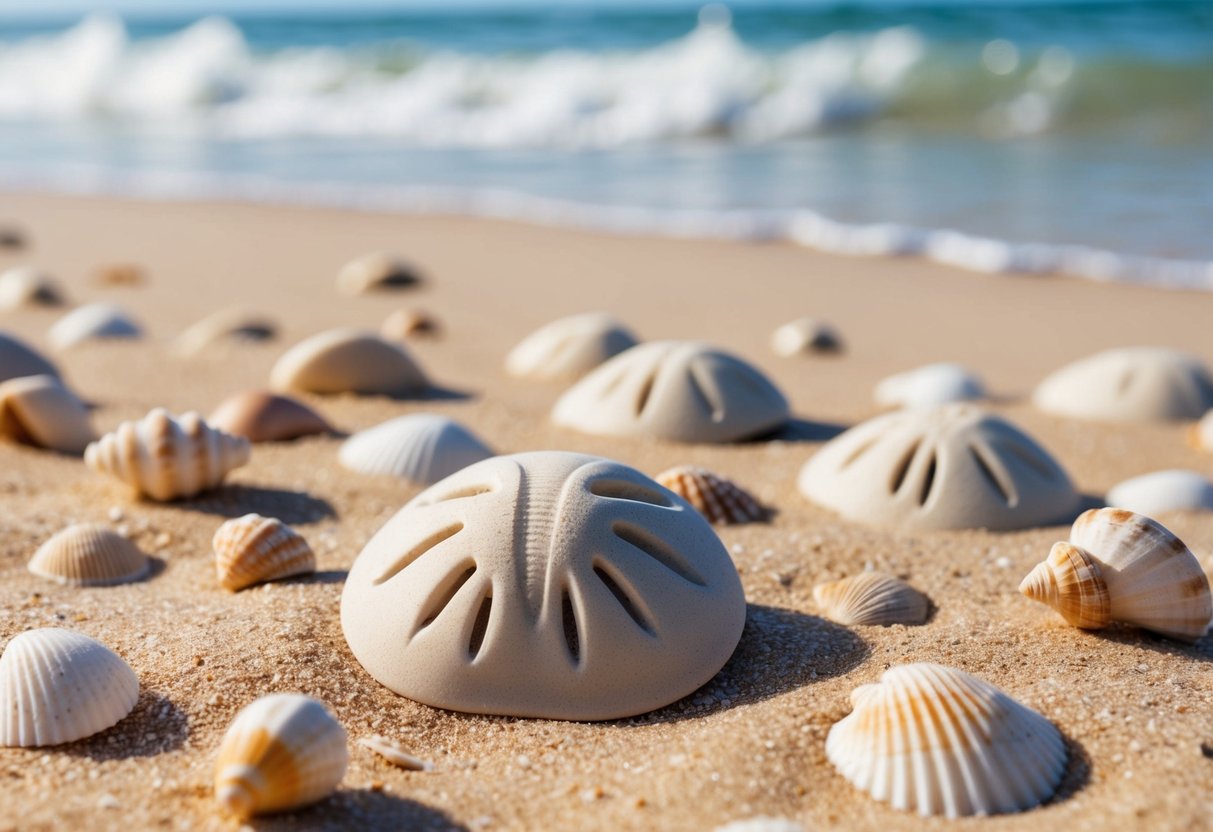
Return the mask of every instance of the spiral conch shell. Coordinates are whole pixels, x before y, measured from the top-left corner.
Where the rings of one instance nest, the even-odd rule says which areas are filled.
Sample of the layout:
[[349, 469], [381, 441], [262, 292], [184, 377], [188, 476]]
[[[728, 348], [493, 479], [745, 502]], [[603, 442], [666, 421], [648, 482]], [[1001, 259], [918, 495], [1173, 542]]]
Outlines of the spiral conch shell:
[[847, 780], [870, 795], [901, 810], [915, 811], [923, 817], [939, 815], [950, 817], [1023, 811], [1039, 804], [1053, 795], [1064, 774], [1067, 753], [1061, 733], [1049, 720], [1016, 701], [991, 684], [956, 669], [928, 663], [895, 666], [884, 673], [879, 683], [863, 685], [851, 692], [852, 712], [833, 726], [826, 739], [826, 756]]
[[763, 520], [768, 513], [753, 496], [732, 482], [702, 468], [687, 465], [673, 467], [655, 476], [655, 480], [687, 501], [712, 524], [739, 524]]
[[1054, 607], [1071, 625], [1089, 630], [1103, 628], [1115, 621], [1134, 625], [1178, 640], [1195, 641], [1204, 635], [1213, 616], [1213, 602], [1208, 579], [1195, 556], [1180, 539], [1156, 521], [1123, 509], [1105, 508], [1086, 511], [1074, 522], [1069, 541], [1055, 544], [1046, 560], [1036, 566], [1020, 585], [1020, 591], [1029, 598]]
[[148, 573], [150, 561], [134, 542], [107, 527], [91, 523], [82, 523], [70, 526], [57, 533], [40, 546], [27, 566], [30, 572], [65, 585], [86, 586], [106, 586], [136, 581]]
[[321, 702], [301, 694], [286, 693], [263, 696], [247, 706], [239, 713], [223, 738], [216, 763], [214, 785], [216, 799], [227, 812], [242, 820], [252, 816], [300, 808], [323, 799], [334, 791], [344, 776], [348, 762], [346, 731]]
[[223, 523], [214, 536], [212, 545], [216, 554], [216, 566], [219, 583], [226, 589], [236, 591], [255, 584], [313, 572], [317, 568], [314, 553], [304, 538], [279, 520], [252, 513]]
[[128, 484], [139, 494], [161, 501], [189, 497], [220, 485], [227, 473], [248, 462], [250, 447], [248, 439], [232, 436], [212, 428], [196, 413], [190, 412], [177, 419], [161, 408], [156, 408], [138, 422], [124, 422], [113, 432], [90, 444], [85, 451], [85, 463], [95, 471], [112, 476]]
[[906, 582], [894, 576], [876, 572], [864, 572], [840, 580], [819, 584], [813, 588], [813, 598], [828, 619], [846, 625], [883, 625], [898, 624], [917, 625], [926, 621], [929, 611], [929, 602], [923, 594]]

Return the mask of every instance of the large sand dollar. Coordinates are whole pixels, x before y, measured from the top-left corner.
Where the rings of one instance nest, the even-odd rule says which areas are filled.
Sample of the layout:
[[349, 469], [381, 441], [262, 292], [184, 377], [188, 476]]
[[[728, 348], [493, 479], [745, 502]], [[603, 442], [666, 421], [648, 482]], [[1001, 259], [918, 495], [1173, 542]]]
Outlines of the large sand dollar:
[[745, 599], [734, 565], [708, 523], [683, 500], [632, 468], [599, 457], [550, 451], [496, 457], [471, 465], [427, 489], [401, 509], [369, 542], [351, 568], [341, 603], [342, 628], [353, 653], [372, 676], [396, 692], [432, 706], [468, 712], [578, 720], [604, 720], [643, 713], [676, 701], [708, 681], [730, 657], [741, 635], [745, 617]]
[[899, 411], [869, 420], [828, 442], [803, 466], [798, 485], [806, 497], [854, 521], [920, 530], [974, 528], [1005, 530], [1072, 521], [1081, 500], [1063, 469], [1040, 445], [1008, 421], [969, 404], [953, 404], [938, 408]]
[[565, 393], [557, 402], [551, 417], [556, 424], [596, 435], [647, 437], [686, 442], [729, 442], [748, 438], [780, 428], [788, 419], [788, 403], [780, 391], [760, 371], [741, 359], [700, 342], [663, 341], [634, 346], [601, 365]]

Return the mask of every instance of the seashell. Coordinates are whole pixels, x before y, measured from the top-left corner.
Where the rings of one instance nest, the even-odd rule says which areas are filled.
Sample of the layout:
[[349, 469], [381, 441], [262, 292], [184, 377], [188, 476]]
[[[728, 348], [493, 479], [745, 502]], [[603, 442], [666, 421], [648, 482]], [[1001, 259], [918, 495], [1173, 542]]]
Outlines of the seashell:
[[255, 443], [282, 441], [318, 434], [330, 434], [335, 431], [319, 414], [301, 402], [293, 398], [264, 391], [252, 390], [235, 394], [220, 404], [207, 420], [211, 426], [236, 436], [242, 436]]
[[1187, 436], [1189, 444], [1196, 450], [1213, 451], [1213, 408], [1204, 414], [1198, 422], [1189, 426]]
[[929, 612], [929, 602], [925, 596], [906, 582], [894, 576], [877, 572], [863, 572], [843, 579], [820, 584], [813, 588], [814, 601], [828, 619], [844, 625], [887, 625], [896, 624], [917, 625], [925, 622]]
[[401, 341], [419, 337], [435, 338], [442, 334], [442, 326], [436, 318], [423, 310], [407, 308], [400, 308], [389, 315], [382, 324], [380, 330], [380, 335], [388, 341]]
[[645, 437], [687, 442], [733, 442], [773, 431], [783, 426], [789, 415], [787, 402], [781, 392], [757, 369], [732, 355], [698, 342], [666, 341], [638, 345], [608, 360], [567, 391], [557, 402], [551, 416], [555, 424], [595, 435]]
[[92, 339], [131, 339], [143, 337], [142, 328], [118, 306], [105, 303], [93, 303], [76, 308], [59, 319], [48, 331], [48, 338], [55, 348], [63, 350]]
[[0, 746], [31, 747], [56, 745], [89, 737], [115, 725], [131, 712], [139, 698], [139, 682], [134, 672], [121, 657], [101, 643], [81, 633], [57, 628], [43, 628], [26, 631], [12, 638], [0, 658]]
[[621, 323], [610, 314], [594, 312], [565, 317], [549, 323], [527, 336], [508, 353], [505, 362], [506, 372], [515, 377], [539, 380], [573, 380], [583, 375], [614, 356], [636, 345], [638, 339]]
[[55, 281], [46, 273], [29, 266], [13, 267], [0, 274], [0, 309], [10, 310], [33, 306], [58, 306], [64, 302], [62, 293]]
[[838, 353], [843, 350], [842, 339], [835, 329], [828, 324], [809, 318], [800, 318], [780, 326], [771, 335], [770, 344], [772, 351], [781, 356], [788, 357], [810, 353], [829, 354]]
[[419, 285], [423, 281], [414, 267], [400, 259], [384, 253], [377, 252], [364, 255], [349, 262], [338, 273], [337, 282], [338, 290], [347, 295], [358, 295], [376, 291], [404, 289]]
[[1149, 473], [1123, 481], [1108, 491], [1106, 504], [1149, 516], [1170, 511], [1192, 511], [1213, 509], [1213, 483], [1205, 476], [1194, 471], [1175, 469]]
[[1020, 529], [1068, 520], [1076, 514], [1081, 500], [1063, 469], [1040, 445], [1009, 422], [970, 404], [953, 404], [934, 409], [901, 410], [868, 420], [828, 442], [801, 468], [799, 490], [811, 500], [855, 521], [920, 530], [975, 528], [998, 530]]
[[93, 273], [94, 282], [103, 286], [126, 286], [131, 287], [140, 285], [146, 281], [146, 272], [140, 266], [130, 263], [117, 263], [98, 266]]
[[433, 763], [416, 757], [406, 752], [399, 744], [394, 741], [379, 735], [359, 738], [358, 744], [372, 751], [390, 763], [403, 769], [417, 771], [432, 771], [434, 767]]
[[256, 584], [314, 572], [316, 568], [315, 556], [307, 541], [299, 534], [276, 518], [267, 518], [253, 513], [224, 522], [215, 533], [212, 544], [216, 555], [216, 570], [220, 585], [227, 590], [236, 591]]
[[189, 412], [176, 419], [163, 408], [155, 408], [141, 420], [122, 422], [116, 430], [89, 445], [85, 451], [85, 463], [94, 471], [112, 476], [131, 486], [139, 494], [161, 501], [194, 496], [202, 491], [218, 487], [228, 472], [248, 462], [250, 446], [247, 439], [230, 435], [212, 428], [196, 413]]
[[47, 375], [59, 377], [59, 372], [53, 364], [36, 351], [18, 339], [6, 333], [0, 332], [0, 381], [29, 376]]
[[1194, 357], [1170, 349], [1137, 347], [1109, 350], [1065, 366], [1048, 377], [1037, 387], [1033, 395], [1033, 403], [1041, 410], [1055, 415], [1083, 419], [1134, 422], [1197, 419], [1213, 405], [1213, 382], [1203, 364]]
[[1115, 621], [1130, 624], [1179, 640], [1194, 641], [1204, 636], [1213, 615], [1213, 603], [1208, 579], [1194, 555], [1175, 535], [1151, 518], [1120, 508], [1106, 508], [1084, 512], [1073, 524], [1069, 541], [1055, 544], [1046, 560], [1035, 567], [1018, 588], [1027, 597], [1055, 608], [1071, 625], [1086, 629], [1100, 629]]
[[0, 382], [0, 436], [22, 443], [66, 453], [79, 454], [96, 438], [92, 428], [88, 408], [53, 375], [37, 375]]
[[137, 581], [149, 572], [150, 562], [146, 554], [132, 541], [106, 526], [90, 523], [83, 523], [70, 526], [58, 532], [40, 546], [29, 562], [28, 568], [31, 573], [65, 585], [82, 586], [108, 586]]
[[429, 386], [425, 376], [404, 349], [373, 334], [350, 329], [334, 329], [312, 336], [297, 344], [285, 353], [273, 367], [270, 377], [271, 387], [279, 391], [300, 390], [321, 394], [352, 393], [370, 395], [404, 395], [421, 392]]
[[182, 355], [196, 355], [215, 345], [247, 342], [260, 342], [275, 339], [278, 333], [278, 324], [268, 317], [247, 309], [237, 308], [222, 309], [200, 320], [181, 333], [174, 343], [174, 350]]
[[319, 801], [333, 793], [343, 778], [348, 764], [346, 731], [320, 701], [301, 694], [279, 693], [260, 697], [239, 712], [222, 740], [215, 769], [214, 787], [216, 799], [226, 812], [241, 820], [257, 815], [297, 809]]
[[493, 452], [473, 434], [461, 425], [446, 417], [432, 414], [412, 414], [392, 419], [356, 434], [343, 443], [339, 453], [340, 462], [348, 469], [365, 474], [386, 474], [406, 479], [419, 484], [430, 485], [467, 466], [493, 456]]
[[705, 469], [684, 464], [667, 470], [654, 477], [656, 481], [687, 501], [712, 524], [739, 524], [767, 519], [767, 512], [754, 497], [731, 481], [724, 479]]
[[982, 399], [986, 398], [986, 393], [982, 380], [961, 365], [950, 363], [935, 363], [890, 376], [879, 382], [874, 391], [875, 402], [880, 406], [909, 408], [934, 407], [949, 403]]
[[572, 720], [604, 720], [634, 715], [662, 707], [696, 690], [722, 667], [738, 643], [745, 620], [745, 600], [736, 570], [721, 542], [703, 517], [642, 473], [614, 461], [573, 453], [549, 451], [496, 457], [471, 465], [424, 491], [406, 505], [373, 537], [351, 567], [341, 601], [342, 628], [353, 654], [374, 678], [395, 692], [435, 707], [468, 712]]
[[856, 787], [899, 810], [913, 811], [924, 817], [939, 815], [954, 818], [973, 815], [1026, 811], [1051, 797], [1060, 783], [1066, 767], [1067, 751], [1061, 734], [1051, 722], [987, 682], [956, 669], [928, 663], [895, 666], [884, 673], [878, 683], [862, 685], [851, 693], [852, 712], [830, 728], [826, 743], [826, 756], [841, 774]]
[[20, 229], [14, 226], [0, 226], [0, 249], [19, 250], [25, 248], [28, 244], [26, 236]]

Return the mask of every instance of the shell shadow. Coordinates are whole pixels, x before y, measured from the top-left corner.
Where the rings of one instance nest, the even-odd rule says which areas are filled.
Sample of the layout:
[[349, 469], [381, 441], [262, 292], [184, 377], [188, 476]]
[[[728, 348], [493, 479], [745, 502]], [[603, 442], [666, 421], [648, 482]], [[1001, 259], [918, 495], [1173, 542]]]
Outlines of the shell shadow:
[[312, 806], [292, 812], [255, 818], [245, 823], [252, 829], [267, 832], [304, 829], [340, 832], [351, 829], [427, 830], [427, 832], [467, 832], [467, 827], [453, 819], [443, 811], [408, 798], [373, 789], [343, 790], [335, 795]]
[[745, 629], [732, 657], [711, 680], [691, 694], [665, 708], [621, 721], [628, 725], [645, 725], [694, 718], [724, 709], [762, 701], [821, 679], [845, 674], [863, 662], [870, 653], [869, 645], [851, 630], [822, 618], [788, 609], [748, 603]]
[[1091, 758], [1079, 741], [1062, 731], [1062, 738], [1066, 747], [1067, 757], [1066, 768], [1061, 781], [1051, 798], [1044, 804], [1046, 807], [1060, 803], [1071, 798], [1087, 786], [1090, 780], [1091, 768]]
[[56, 748], [69, 755], [88, 758], [96, 762], [154, 756], [182, 747], [189, 733], [188, 720], [185, 713], [170, 700], [158, 693], [144, 689], [130, 714], [110, 728], [88, 738]]
[[327, 500], [302, 492], [273, 488], [239, 485], [228, 485], [193, 499], [178, 501], [170, 504], [180, 508], [231, 518], [239, 517], [252, 512], [269, 517], [274, 517], [288, 524], [305, 524], [337, 517], [337, 511]]
[[1181, 660], [1213, 663], [1213, 632], [1208, 632], [1194, 643], [1185, 643], [1142, 629], [1126, 625], [1088, 631], [1093, 638], [1148, 650], [1165, 655], [1173, 656]]
[[478, 392], [452, 388], [434, 384], [422, 391], [406, 394], [388, 396], [393, 400], [409, 402], [428, 402], [466, 400], [477, 398]]
[[834, 438], [849, 429], [851, 425], [815, 421], [797, 418], [791, 418], [779, 429], [770, 433], [757, 437], [753, 441], [772, 441], [817, 443], [824, 442]]
[[347, 578], [349, 570], [322, 570], [316, 572], [279, 579], [275, 582], [282, 584], [336, 584], [343, 583]]

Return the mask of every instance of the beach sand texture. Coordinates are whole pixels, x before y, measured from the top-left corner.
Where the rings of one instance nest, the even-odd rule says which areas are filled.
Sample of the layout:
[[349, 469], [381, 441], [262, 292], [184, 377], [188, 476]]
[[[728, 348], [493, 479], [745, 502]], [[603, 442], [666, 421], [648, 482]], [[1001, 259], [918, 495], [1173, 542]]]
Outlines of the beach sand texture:
[[[777, 512], [770, 523], [717, 527], [741, 574], [749, 606], [742, 642], [726, 667], [698, 693], [650, 715], [598, 725], [476, 716], [437, 710], [397, 696], [373, 680], [347, 649], [337, 617], [342, 580], [364, 543], [421, 487], [347, 471], [337, 463], [338, 436], [259, 445], [223, 490], [180, 503], [141, 503], [73, 458], [13, 445], [0, 445], [0, 642], [32, 627], [65, 626], [95, 637], [122, 655], [139, 675], [143, 693], [132, 715], [99, 736], [54, 749], [0, 749], [0, 829], [227, 829], [211, 794], [212, 766], [221, 736], [239, 709], [264, 693], [298, 691], [325, 701], [350, 733], [351, 764], [339, 794], [305, 811], [254, 821], [254, 829], [381, 828], [700, 830], [759, 815], [791, 818], [807, 829], [1213, 829], [1213, 636], [1190, 647], [1132, 630], [1079, 631], [1017, 592], [1018, 583], [1068, 529], [907, 533], [849, 523], [799, 496], [795, 475], [824, 439], [876, 413], [871, 390], [879, 378], [931, 361], [958, 361], [980, 373], [998, 399], [992, 405], [1051, 450], [1086, 494], [1098, 494], [1127, 477], [1167, 467], [1213, 472], [1213, 457], [1187, 445], [1183, 425], [1082, 424], [1037, 413], [1026, 400], [1036, 382], [1065, 362], [1117, 345], [1166, 345], [1213, 360], [1213, 295], [1045, 278], [979, 276], [912, 261], [833, 258], [788, 246], [615, 237], [497, 222], [223, 204], [158, 204], [105, 199], [4, 195], [1, 213], [28, 230], [33, 246], [23, 253], [0, 249], [0, 269], [29, 260], [57, 275], [72, 302], [121, 303], [148, 328], [148, 337], [51, 352], [45, 333], [63, 310], [4, 312], [0, 326], [53, 355], [73, 389], [96, 406], [93, 423], [102, 433], [157, 406], [208, 413], [233, 391], [264, 386], [275, 358], [305, 336], [340, 325], [374, 329], [403, 302], [422, 304], [444, 322], [444, 337], [411, 341], [407, 348], [444, 392], [424, 400], [303, 396], [334, 425], [349, 433], [405, 413], [438, 412], [464, 423], [500, 453], [551, 448], [602, 454], [654, 474], [677, 464], [697, 464], [735, 481]], [[1069, 743], [1071, 762], [1057, 798], [1028, 814], [947, 822], [900, 813], [849, 786], [824, 757], [825, 733], [850, 710], [849, 693], [893, 665], [920, 660], [950, 665], [984, 678], [1056, 723]], [[553, 427], [547, 416], [563, 385], [510, 379], [501, 363], [509, 349], [535, 328], [562, 315], [595, 310], [613, 313], [644, 339], [697, 338], [733, 351], [760, 366], [785, 392], [798, 419], [779, 440], [715, 446], [592, 437]], [[43, 541], [71, 522], [114, 520], [158, 560], [149, 580], [110, 588], [62, 588], [26, 572], [26, 561]], [[251, 512], [278, 517], [305, 535], [319, 558], [317, 575], [230, 594], [216, 584], [210, 540], [222, 521]], [[818, 617], [811, 587], [871, 567], [906, 578], [938, 607], [923, 627], [842, 627]], [[282, 337], [185, 358], [173, 354], [170, 339], [204, 315], [237, 303], [277, 318]], [[343, 262], [372, 249], [401, 252], [429, 278], [408, 292], [342, 297], [333, 280]], [[836, 324], [848, 347], [841, 356], [778, 358], [767, 347], [772, 329], [803, 314]], [[1160, 516], [1212, 568], [1213, 514]], [[398, 770], [353, 741], [381, 733], [436, 767], [431, 773]], [[104, 287], [90, 280], [95, 265], [138, 262], [149, 277], [140, 287]]]

